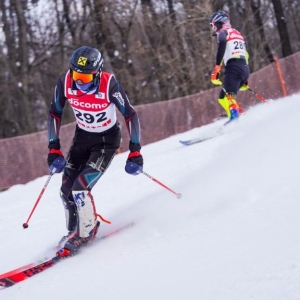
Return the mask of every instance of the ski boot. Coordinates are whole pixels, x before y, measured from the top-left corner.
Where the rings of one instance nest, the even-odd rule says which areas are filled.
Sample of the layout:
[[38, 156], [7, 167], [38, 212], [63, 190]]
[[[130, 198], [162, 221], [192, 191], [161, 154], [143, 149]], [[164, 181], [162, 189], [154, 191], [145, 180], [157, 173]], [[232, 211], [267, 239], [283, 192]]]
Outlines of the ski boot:
[[94, 228], [90, 233], [90, 236], [86, 238], [81, 238], [83, 237], [78, 236], [77, 232], [73, 233], [68, 237], [64, 236], [61, 241], [64, 239], [66, 241], [63, 247], [59, 250], [58, 250], [56, 254], [61, 258], [72, 256], [78, 253], [79, 250], [82, 245], [90, 242], [96, 237], [100, 223], [98, 220]]
[[68, 235], [63, 236], [59, 242], [57, 248], [60, 249], [62, 248], [69, 238], [70, 238], [77, 234], [77, 232], [75, 231], [70, 231], [66, 234]]
[[230, 110], [230, 119], [231, 121], [236, 119], [239, 118], [239, 107], [231, 107]]
[[223, 125], [226, 125], [232, 122], [233, 121], [238, 119], [240, 115], [239, 110], [240, 112], [239, 107], [240, 106], [235, 105], [231, 105], [230, 108], [230, 115], [229, 120]]

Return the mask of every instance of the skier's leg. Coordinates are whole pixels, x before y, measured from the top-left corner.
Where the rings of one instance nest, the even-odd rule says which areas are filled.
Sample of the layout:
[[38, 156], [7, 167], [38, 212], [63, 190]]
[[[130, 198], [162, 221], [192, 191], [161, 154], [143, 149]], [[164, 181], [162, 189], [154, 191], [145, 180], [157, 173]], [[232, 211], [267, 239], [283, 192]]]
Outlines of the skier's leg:
[[89, 148], [90, 150], [89, 158], [85, 163], [84, 167], [80, 169], [80, 172], [73, 182], [72, 190], [71, 194], [77, 209], [77, 234], [68, 240], [64, 246], [71, 254], [76, 253], [81, 245], [90, 241], [96, 236], [100, 223], [97, 219], [95, 204], [91, 191], [94, 186], [101, 177], [106, 171], [115, 155], [117, 150], [120, 146], [120, 139], [121, 139], [119, 127], [117, 125], [115, 130], [103, 135], [90, 135], [89, 140], [91, 144]]
[[221, 92], [220, 93], [218, 101], [219, 103], [223, 108], [226, 112], [228, 117], [230, 120], [238, 118], [239, 116], [240, 109], [238, 104], [236, 100], [236, 95], [238, 90], [240, 86], [241, 80], [240, 76], [236, 67], [231, 69], [229, 65], [225, 71], [223, 81], [223, 88]]
[[110, 164], [112, 160], [115, 155], [117, 149], [110, 149], [99, 152], [93, 152], [86, 166], [82, 172], [78, 176], [74, 182], [73, 186], [72, 191], [73, 198], [77, 208], [78, 216], [78, 234], [80, 237], [87, 238], [95, 235], [94, 228], [97, 227], [97, 220], [95, 204], [92, 196], [91, 191], [93, 187], [105, 172]]

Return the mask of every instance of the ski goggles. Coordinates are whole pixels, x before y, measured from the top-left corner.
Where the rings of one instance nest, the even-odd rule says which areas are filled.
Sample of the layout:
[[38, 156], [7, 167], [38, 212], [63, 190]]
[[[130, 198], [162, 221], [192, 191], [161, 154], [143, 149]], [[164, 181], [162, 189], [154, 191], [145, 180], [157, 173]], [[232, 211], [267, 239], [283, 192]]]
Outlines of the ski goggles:
[[73, 70], [72, 73], [72, 79], [80, 84], [85, 84], [90, 83], [93, 79], [93, 74], [86, 74], [77, 72]]

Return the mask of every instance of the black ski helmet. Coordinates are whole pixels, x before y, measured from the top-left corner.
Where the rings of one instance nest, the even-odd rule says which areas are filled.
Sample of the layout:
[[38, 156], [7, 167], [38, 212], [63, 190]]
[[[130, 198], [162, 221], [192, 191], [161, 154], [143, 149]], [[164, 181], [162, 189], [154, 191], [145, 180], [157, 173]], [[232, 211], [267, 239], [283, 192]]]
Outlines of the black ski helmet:
[[221, 29], [224, 23], [230, 22], [229, 15], [229, 14], [224, 11], [217, 11], [212, 14], [209, 19], [209, 22], [214, 31], [215, 32]]
[[72, 75], [72, 71], [74, 71], [85, 74], [93, 74], [93, 81], [94, 85], [97, 85], [103, 66], [103, 57], [101, 53], [96, 49], [88, 46], [83, 46], [74, 51], [70, 59], [70, 65], [71, 77]]

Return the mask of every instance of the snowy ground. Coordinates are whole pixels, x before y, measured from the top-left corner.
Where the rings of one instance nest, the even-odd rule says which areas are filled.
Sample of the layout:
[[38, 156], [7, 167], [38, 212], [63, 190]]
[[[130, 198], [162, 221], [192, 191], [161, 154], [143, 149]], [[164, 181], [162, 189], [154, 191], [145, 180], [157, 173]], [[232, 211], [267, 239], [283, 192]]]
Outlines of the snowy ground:
[[[179, 140], [210, 135], [220, 128], [224, 120], [143, 147], [142, 152], [145, 162], [144, 171], [184, 196], [180, 199], [144, 175], [130, 176], [124, 170], [127, 153], [117, 155], [110, 168], [93, 190], [98, 212], [112, 221], [112, 226], [102, 223], [98, 235], [102, 235], [130, 222], [134, 222], [133, 226], [104, 240], [97, 240], [92, 246], [84, 248], [78, 256], [66, 260], [50, 269], [8, 289], [0, 291], [0, 300], [47, 300], [60, 299], [151, 300], [156, 299], [191, 300], [300, 300], [300, 241], [299, 237], [300, 219], [300, 186], [299, 181], [300, 157], [300, 94], [288, 98], [259, 105], [251, 109], [237, 122], [225, 128], [224, 135], [188, 147], [180, 145]], [[63, 208], [58, 195], [61, 178], [60, 174], [53, 177], [29, 223], [29, 228], [24, 230], [22, 225], [26, 220], [48, 176], [35, 180], [25, 185], [18, 185], [0, 194], [0, 227], [1, 233], [0, 256], [0, 274], [51, 255], [58, 240], [66, 233]]]

